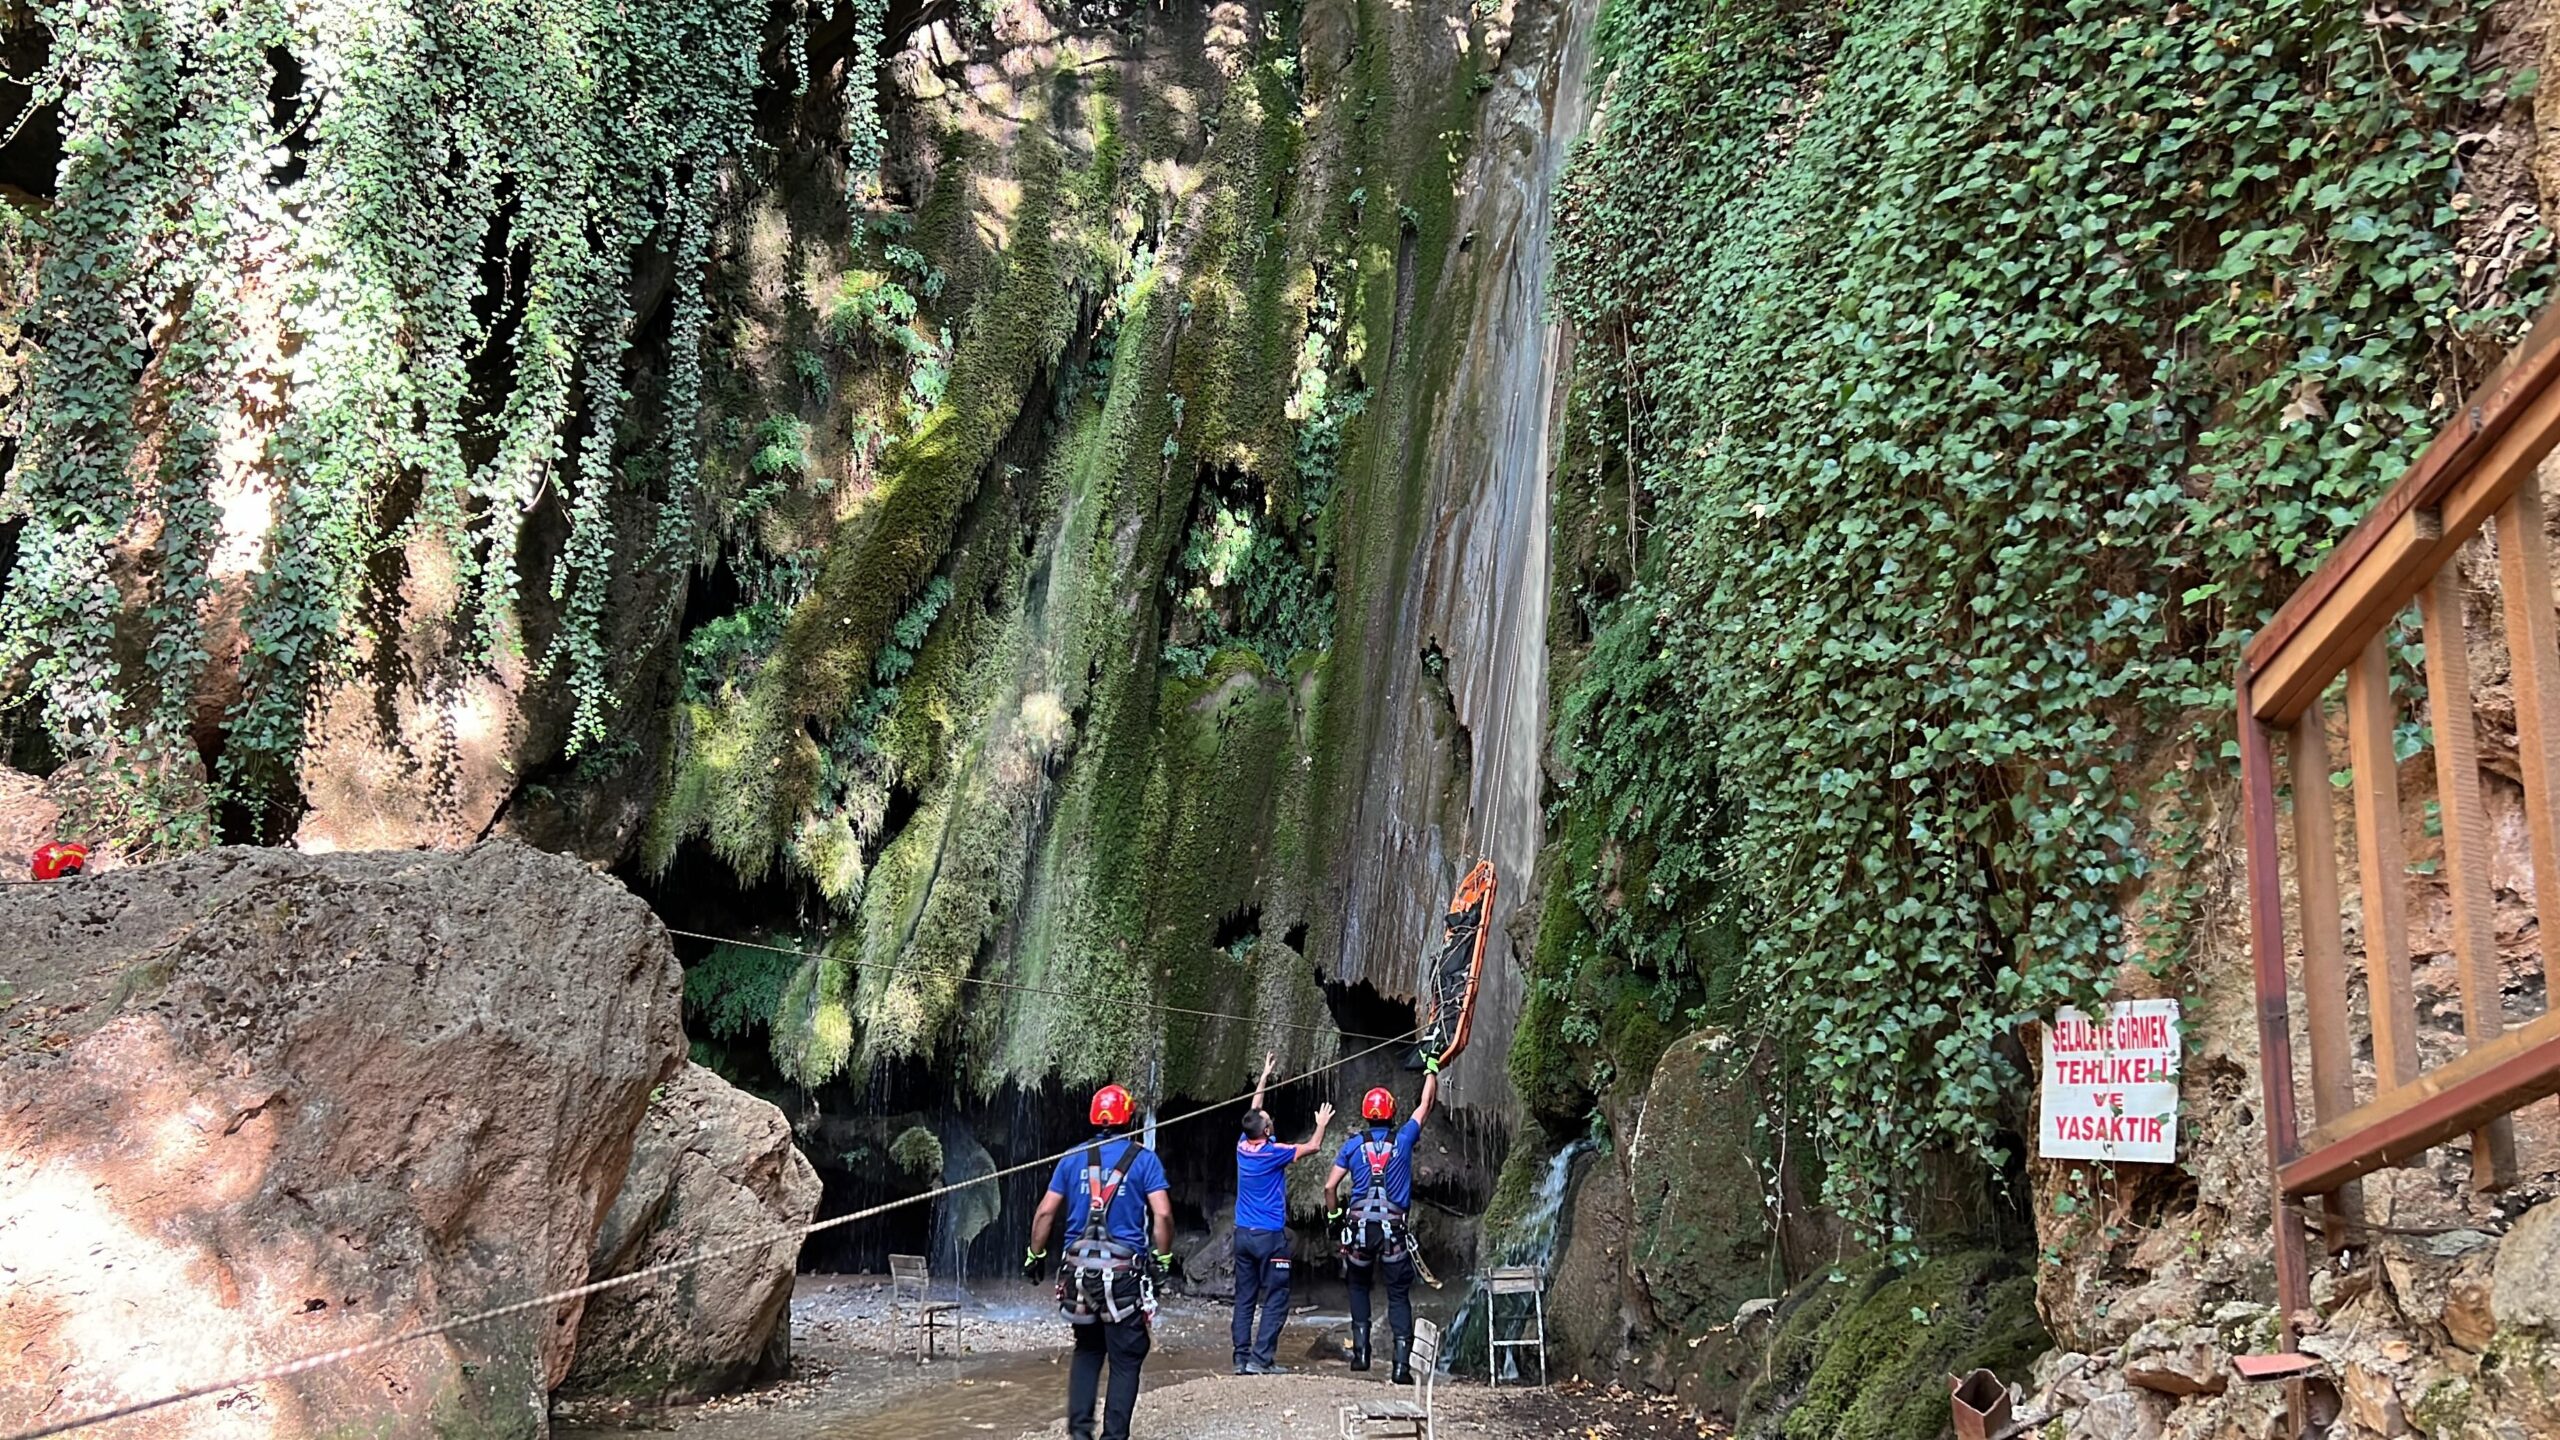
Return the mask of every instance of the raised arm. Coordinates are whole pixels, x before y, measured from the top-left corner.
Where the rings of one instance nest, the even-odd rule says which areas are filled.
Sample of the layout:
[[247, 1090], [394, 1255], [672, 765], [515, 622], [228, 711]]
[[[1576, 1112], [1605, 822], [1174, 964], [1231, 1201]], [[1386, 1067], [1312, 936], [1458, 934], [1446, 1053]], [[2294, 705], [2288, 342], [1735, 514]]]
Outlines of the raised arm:
[[1276, 1062], [1276, 1054], [1267, 1053], [1265, 1062], [1248, 1108], [1252, 1110], [1262, 1110], [1265, 1105], [1265, 1092]]
[[1315, 1121], [1315, 1128], [1310, 1138], [1296, 1145], [1293, 1160], [1315, 1152], [1322, 1146], [1335, 1111], [1330, 1103], [1320, 1104]]
[[1412, 1118], [1417, 1127], [1427, 1124], [1436, 1103], [1439, 1077], [1435, 1061], [1426, 1074]]

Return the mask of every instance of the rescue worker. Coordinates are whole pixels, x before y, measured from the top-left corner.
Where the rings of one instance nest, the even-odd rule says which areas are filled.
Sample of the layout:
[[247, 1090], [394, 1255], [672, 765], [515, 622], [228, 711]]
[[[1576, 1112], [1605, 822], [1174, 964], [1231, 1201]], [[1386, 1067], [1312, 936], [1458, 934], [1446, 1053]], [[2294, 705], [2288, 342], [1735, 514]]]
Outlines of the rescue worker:
[[[1392, 1339], [1392, 1383], [1409, 1384], [1413, 1323], [1411, 1287], [1416, 1271], [1406, 1217], [1411, 1205], [1412, 1154], [1422, 1126], [1430, 1116], [1437, 1098], [1439, 1060], [1426, 1061], [1426, 1075], [1413, 1116], [1394, 1130], [1395, 1097], [1383, 1087], [1371, 1089], [1362, 1101], [1363, 1130], [1354, 1133], [1342, 1147], [1323, 1187], [1330, 1220], [1339, 1224], [1352, 1321], [1352, 1369], [1364, 1371], [1371, 1367], [1371, 1290], [1380, 1277], [1385, 1282]], [[1336, 1198], [1346, 1176], [1353, 1182], [1347, 1205]]]
[[[1236, 1375], [1283, 1374], [1288, 1370], [1275, 1362], [1276, 1347], [1287, 1316], [1292, 1284], [1292, 1262], [1287, 1224], [1286, 1168], [1297, 1160], [1318, 1151], [1335, 1112], [1329, 1103], [1320, 1105], [1311, 1137], [1295, 1144], [1272, 1142], [1273, 1121], [1263, 1104], [1276, 1056], [1268, 1056], [1243, 1123], [1236, 1159], [1238, 1188], [1233, 1246], [1235, 1289], [1231, 1334]], [[1256, 1301], [1260, 1301], [1260, 1331], [1255, 1334]]]
[[1066, 1213], [1057, 1293], [1062, 1312], [1073, 1326], [1074, 1350], [1069, 1371], [1067, 1433], [1071, 1440], [1095, 1440], [1094, 1411], [1106, 1357], [1110, 1381], [1103, 1405], [1100, 1440], [1128, 1440], [1142, 1364], [1149, 1353], [1157, 1283], [1169, 1264], [1173, 1222], [1167, 1178], [1159, 1158], [1126, 1132], [1135, 1111], [1130, 1093], [1117, 1083], [1104, 1085], [1092, 1098], [1089, 1114], [1097, 1134], [1083, 1149], [1061, 1158], [1033, 1218], [1024, 1265], [1026, 1279], [1039, 1280], [1053, 1223]]

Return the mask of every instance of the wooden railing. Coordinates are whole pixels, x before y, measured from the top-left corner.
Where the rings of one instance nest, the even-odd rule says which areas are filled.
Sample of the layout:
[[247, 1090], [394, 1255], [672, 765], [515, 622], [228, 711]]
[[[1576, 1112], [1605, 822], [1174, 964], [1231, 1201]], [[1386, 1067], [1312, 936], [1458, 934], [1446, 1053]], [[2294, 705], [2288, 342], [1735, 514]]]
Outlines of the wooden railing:
[[[2469, 1131], [2473, 1183], [2494, 1190], [2516, 1178], [2512, 1110], [2560, 1090], [2560, 1009], [2509, 1031], [2503, 1021], [2489, 836], [2458, 550], [2494, 525], [2537, 917], [2546, 928], [2560, 917], [2560, 630], [2536, 467], [2560, 439], [2560, 310], [2553, 311], [2249, 645], [2237, 676], [2251, 927], [2285, 1350], [2294, 1349], [2294, 1317], [2308, 1306], [2307, 1247], [2297, 1208], [2315, 1196], [2331, 1247], [2358, 1242], [2359, 1178]], [[2404, 825], [2387, 634], [2413, 603], [2420, 613], [2451, 940], [2464, 1034], [2461, 1054], [2431, 1069], [2422, 1068], [2412, 982]], [[2360, 1096], [2351, 1023], [2328, 694], [2343, 673], [2343, 717], [2374, 1072], [2370, 1095]], [[2297, 1113], [2277, 787], [2290, 778], [2302, 1004], [2310, 1054], [2310, 1129]], [[2274, 736], [2283, 733], [2287, 776], [2277, 772]], [[2546, 976], [2560, 947], [2541, 942]]]

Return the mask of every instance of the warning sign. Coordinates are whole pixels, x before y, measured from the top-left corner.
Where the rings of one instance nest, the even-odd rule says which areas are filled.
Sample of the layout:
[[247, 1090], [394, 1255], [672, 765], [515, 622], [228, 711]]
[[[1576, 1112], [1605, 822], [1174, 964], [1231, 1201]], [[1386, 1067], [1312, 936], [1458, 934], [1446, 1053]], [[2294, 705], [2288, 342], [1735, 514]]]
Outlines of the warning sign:
[[2039, 1154], [2047, 1158], [2174, 1162], [2181, 1040], [2178, 1001], [2165, 999], [2114, 1002], [2099, 1019], [2065, 1006], [2047, 1028], [2044, 1051]]

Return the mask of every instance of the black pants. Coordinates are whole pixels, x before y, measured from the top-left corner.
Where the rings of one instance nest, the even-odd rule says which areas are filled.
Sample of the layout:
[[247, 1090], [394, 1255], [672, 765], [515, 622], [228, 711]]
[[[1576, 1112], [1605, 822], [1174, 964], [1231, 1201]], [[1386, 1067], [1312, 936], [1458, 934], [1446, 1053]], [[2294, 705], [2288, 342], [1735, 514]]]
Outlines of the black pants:
[[1094, 1410], [1106, 1354], [1109, 1360], [1110, 1378], [1099, 1440], [1128, 1440], [1135, 1401], [1139, 1393], [1141, 1367], [1152, 1346], [1148, 1318], [1134, 1316], [1118, 1322], [1098, 1319], [1092, 1323], [1073, 1326], [1074, 1350], [1069, 1371], [1067, 1428], [1070, 1440], [1095, 1440]]
[[1366, 1264], [1346, 1263], [1351, 1319], [1355, 1335], [1366, 1335], [1372, 1322], [1372, 1288], [1382, 1269], [1388, 1299], [1388, 1315], [1392, 1336], [1409, 1342], [1414, 1332], [1411, 1287], [1416, 1273], [1410, 1253], [1394, 1259]]
[[[1235, 1361], [1239, 1366], [1250, 1360], [1266, 1365], [1273, 1364], [1280, 1333], [1287, 1316], [1292, 1284], [1290, 1242], [1287, 1230], [1236, 1229], [1233, 1247], [1235, 1291], [1231, 1333]], [[1260, 1325], [1258, 1339], [1255, 1327], [1256, 1300], [1260, 1301]]]

